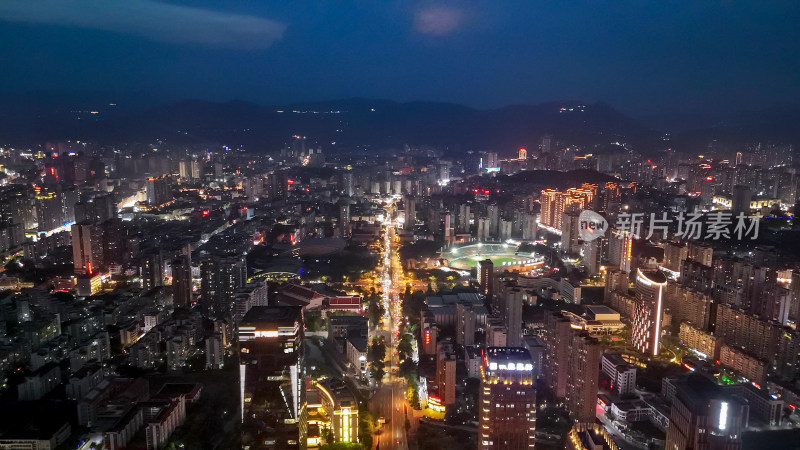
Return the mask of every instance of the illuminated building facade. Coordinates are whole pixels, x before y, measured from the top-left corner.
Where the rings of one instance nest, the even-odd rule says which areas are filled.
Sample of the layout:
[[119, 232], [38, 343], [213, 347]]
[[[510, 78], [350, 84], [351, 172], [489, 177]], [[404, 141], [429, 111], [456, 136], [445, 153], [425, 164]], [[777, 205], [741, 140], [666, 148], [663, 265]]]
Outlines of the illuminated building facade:
[[304, 379], [305, 375], [304, 338], [302, 308], [298, 306], [255, 306], [244, 316], [239, 326], [240, 358], [240, 390], [242, 413], [242, 448], [251, 450], [270, 449], [301, 449], [306, 447], [306, 407]]
[[663, 318], [663, 310], [664, 292], [667, 282], [666, 277], [660, 272], [644, 272], [637, 270], [635, 282], [635, 289], [637, 298], [634, 309], [634, 314], [632, 320], [632, 341], [635, 348], [645, 354], [657, 355], [660, 351], [661, 330]]
[[481, 383], [479, 403], [479, 425], [478, 448], [482, 450], [512, 450], [533, 448], [536, 422], [536, 391], [534, 380], [533, 362], [527, 349], [516, 347], [490, 347], [484, 352], [481, 370]]
[[665, 450], [683, 450], [687, 449], [702, 450], [718, 449], [737, 450], [742, 448], [742, 433], [748, 424], [749, 410], [748, 406], [724, 394], [721, 388], [702, 375], [694, 374], [676, 383], [676, 394], [672, 405], [666, 439]]
[[560, 191], [552, 189], [541, 190], [540, 201], [541, 207], [540, 224], [544, 226], [552, 228], [558, 231], [562, 231], [562, 223], [563, 213], [572, 209], [581, 210], [589, 207], [597, 193], [597, 186], [585, 183], [579, 188], [570, 188], [565, 191]]
[[358, 443], [358, 405], [352, 393], [342, 380], [334, 379], [326, 379], [320, 381], [314, 385], [320, 394], [323, 415], [329, 422], [332, 440], [333, 441], [328, 443], [342, 442], [347, 442]]
[[494, 267], [493, 262], [489, 259], [484, 259], [486, 260], [479, 261], [476, 266], [477, 272], [477, 279], [479, 286], [479, 293], [486, 296], [492, 296], [494, 292]]
[[617, 450], [618, 448], [612, 437], [602, 425], [591, 423], [578, 423], [572, 427], [568, 435], [565, 450]]

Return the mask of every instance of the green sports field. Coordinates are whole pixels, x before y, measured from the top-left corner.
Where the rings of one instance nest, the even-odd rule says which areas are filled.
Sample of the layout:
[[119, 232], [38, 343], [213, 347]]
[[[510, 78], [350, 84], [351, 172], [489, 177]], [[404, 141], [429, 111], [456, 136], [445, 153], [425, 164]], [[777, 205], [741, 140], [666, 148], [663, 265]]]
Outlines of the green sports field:
[[476, 266], [477, 262], [488, 258], [492, 261], [495, 267], [501, 266], [505, 263], [521, 261], [529, 258], [527, 258], [512, 256], [496, 256], [475, 255], [459, 258], [450, 259], [449, 262], [452, 267], [462, 269], [470, 269]]

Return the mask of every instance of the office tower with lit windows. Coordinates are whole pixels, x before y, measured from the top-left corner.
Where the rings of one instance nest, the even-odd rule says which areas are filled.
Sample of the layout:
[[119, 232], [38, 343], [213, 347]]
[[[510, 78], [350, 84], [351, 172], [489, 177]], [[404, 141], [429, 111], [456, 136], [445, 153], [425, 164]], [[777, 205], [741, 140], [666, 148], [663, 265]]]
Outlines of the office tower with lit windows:
[[646, 354], [657, 355], [660, 351], [661, 332], [664, 306], [664, 293], [667, 283], [666, 277], [660, 272], [645, 272], [637, 270], [635, 281], [636, 302], [632, 319], [632, 333], [631, 340], [636, 349]]
[[244, 316], [238, 328], [239, 343], [240, 389], [242, 416], [242, 448], [251, 450], [306, 449], [306, 422], [304, 337], [302, 308], [294, 306], [254, 306]]
[[171, 261], [173, 294], [173, 303], [175, 307], [190, 307], [192, 303], [192, 282], [191, 265], [188, 256], [183, 255]]
[[531, 358], [527, 349], [516, 347], [490, 347], [484, 352], [481, 370], [481, 381], [478, 410], [479, 417], [478, 448], [482, 450], [508, 450], [529, 449], [534, 447], [536, 419], [536, 390], [534, 382], [535, 375]]
[[737, 450], [742, 448], [742, 433], [748, 425], [749, 407], [744, 403], [725, 394], [720, 387], [701, 374], [690, 374], [687, 378], [676, 382], [676, 391], [671, 408], [669, 426], [666, 437], [665, 450], [712, 450], [716, 449]]

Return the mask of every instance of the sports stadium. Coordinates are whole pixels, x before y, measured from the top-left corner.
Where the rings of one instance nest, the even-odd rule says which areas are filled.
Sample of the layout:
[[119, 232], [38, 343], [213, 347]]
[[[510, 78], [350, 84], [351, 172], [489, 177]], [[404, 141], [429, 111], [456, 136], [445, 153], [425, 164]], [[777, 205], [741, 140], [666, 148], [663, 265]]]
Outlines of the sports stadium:
[[441, 257], [444, 261], [443, 265], [455, 270], [469, 271], [480, 261], [487, 259], [492, 261], [495, 271], [528, 271], [543, 267], [545, 258], [534, 252], [521, 253], [517, 251], [519, 246], [514, 244], [501, 242], [470, 241], [464, 243], [452, 244], [440, 250]]

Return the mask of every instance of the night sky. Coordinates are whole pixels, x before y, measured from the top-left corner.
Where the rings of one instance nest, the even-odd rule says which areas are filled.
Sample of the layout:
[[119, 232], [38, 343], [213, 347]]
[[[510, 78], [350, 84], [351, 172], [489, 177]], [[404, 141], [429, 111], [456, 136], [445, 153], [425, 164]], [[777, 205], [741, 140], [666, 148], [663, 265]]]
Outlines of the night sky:
[[782, 1], [578, 1], [545, 0], [466, 2], [414, 1], [282, 1], [26, 0], [1, 0], [0, 5], [0, 92], [13, 93], [36, 91], [100, 91], [164, 102], [184, 98], [219, 100], [239, 99], [269, 104], [354, 97], [382, 98], [400, 101], [425, 100], [453, 102], [481, 108], [556, 100], [604, 101], [634, 116], [669, 112], [719, 112], [800, 103], [800, 1]]

